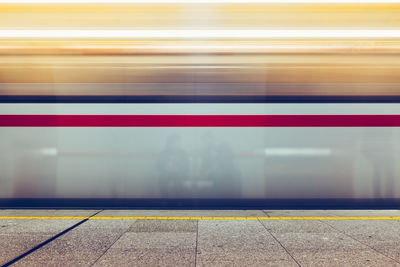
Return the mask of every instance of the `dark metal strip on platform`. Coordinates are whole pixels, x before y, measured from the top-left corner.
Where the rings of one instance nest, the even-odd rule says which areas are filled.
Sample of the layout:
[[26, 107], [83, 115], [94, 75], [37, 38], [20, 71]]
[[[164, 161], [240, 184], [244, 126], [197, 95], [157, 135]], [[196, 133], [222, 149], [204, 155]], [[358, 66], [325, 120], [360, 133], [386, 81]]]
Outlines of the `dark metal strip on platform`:
[[399, 209], [400, 205], [400, 199], [397, 198], [393, 199], [141, 199], [125, 198], [123, 199], [113, 198], [39, 198], [35, 199], [27, 198], [2, 198], [0, 201], [0, 208], [56, 208], [60, 209], [79, 208], [86, 208], [90, 209], [94, 208], [111, 209], [115, 208], [120, 209], [188, 209], [186, 208], [195, 209]]
[[400, 103], [400, 95], [384, 95], [362, 96], [312, 96], [308, 95], [290, 96], [265, 96], [243, 95], [150, 95], [128, 96], [117, 96], [97, 95], [93, 96], [85, 95], [79, 95], [72, 96], [62, 95], [58, 96], [44, 95], [0, 95], [0, 103]]

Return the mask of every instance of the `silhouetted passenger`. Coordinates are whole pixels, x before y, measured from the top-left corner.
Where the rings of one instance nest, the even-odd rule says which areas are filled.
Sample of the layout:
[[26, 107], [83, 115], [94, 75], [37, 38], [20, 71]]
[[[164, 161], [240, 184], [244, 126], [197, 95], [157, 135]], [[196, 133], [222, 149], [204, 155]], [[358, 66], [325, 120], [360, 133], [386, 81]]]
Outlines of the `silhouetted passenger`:
[[158, 156], [157, 165], [160, 192], [162, 197], [180, 197], [184, 196], [184, 187], [183, 185], [188, 176], [189, 165], [189, 161], [187, 153], [181, 148], [181, 140], [179, 135], [174, 134], [168, 137], [165, 147]]
[[394, 175], [393, 132], [392, 134], [393, 129], [389, 128], [365, 128], [364, 135], [363, 150], [366, 157], [371, 164], [373, 171], [373, 193], [375, 198], [393, 198], [394, 194]]
[[240, 184], [239, 175], [233, 160], [233, 155], [231, 147], [226, 143], [218, 140], [211, 134], [204, 135], [204, 149], [201, 158], [200, 173], [201, 179], [210, 183], [212, 187], [208, 190], [211, 197], [231, 198], [240, 196]]

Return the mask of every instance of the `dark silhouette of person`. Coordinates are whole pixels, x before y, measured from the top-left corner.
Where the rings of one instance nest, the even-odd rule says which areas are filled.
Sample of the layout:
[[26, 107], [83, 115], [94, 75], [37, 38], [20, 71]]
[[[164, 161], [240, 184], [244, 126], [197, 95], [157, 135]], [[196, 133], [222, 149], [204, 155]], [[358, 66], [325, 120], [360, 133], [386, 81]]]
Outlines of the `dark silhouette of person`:
[[394, 198], [394, 170], [393, 139], [393, 133], [391, 128], [367, 128], [364, 130], [363, 141], [363, 150], [364, 154], [371, 164], [373, 171], [373, 193], [375, 198]]
[[240, 185], [239, 176], [233, 161], [233, 153], [231, 147], [225, 142], [217, 140], [212, 134], [206, 134], [204, 137], [204, 149], [202, 155], [200, 169], [201, 178], [211, 184], [212, 186], [208, 194], [213, 197], [224, 198], [238, 197], [240, 193]]
[[181, 144], [181, 139], [179, 135], [173, 134], [168, 137], [164, 148], [159, 155], [157, 161], [158, 179], [160, 192], [162, 197], [182, 197], [185, 195], [184, 188], [184, 181], [188, 179], [189, 164], [189, 160], [186, 151], [182, 149]]

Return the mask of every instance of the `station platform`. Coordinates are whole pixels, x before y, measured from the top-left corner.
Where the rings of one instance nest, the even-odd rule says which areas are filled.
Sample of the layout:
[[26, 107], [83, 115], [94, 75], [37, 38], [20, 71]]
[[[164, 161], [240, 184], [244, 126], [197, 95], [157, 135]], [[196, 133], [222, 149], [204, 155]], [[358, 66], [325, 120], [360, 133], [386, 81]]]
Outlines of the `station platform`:
[[0, 265], [11, 266], [400, 266], [400, 210], [86, 210], [40, 210], [2, 209], [0, 213]]

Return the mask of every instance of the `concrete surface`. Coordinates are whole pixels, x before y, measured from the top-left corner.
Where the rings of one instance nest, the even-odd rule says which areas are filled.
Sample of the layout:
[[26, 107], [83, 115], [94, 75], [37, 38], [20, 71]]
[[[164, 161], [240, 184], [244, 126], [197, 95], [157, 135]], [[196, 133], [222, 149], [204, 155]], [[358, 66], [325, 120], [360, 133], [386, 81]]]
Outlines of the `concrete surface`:
[[[400, 220], [367, 219], [371, 217], [400, 217], [400, 210], [196, 210], [12, 210], [0, 210], [0, 264], [5, 264], [18, 257], [13, 266], [400, 266]], [[104, 219], [104, 217], [149, 217], [251, 217], [247, 220], [230, 218], [212, 219], [121, 219]], [[12, 219], [5, 217], [93, 217], [87, 221], [83, 218], [61, 219]], [[255, 217], [331, 217], [324, 219], [259, 219]], [[366, 218], [334, 220], [338, 217], [368, 217]], [[76, 226], [61, 235], [56, 236], [72, 226]]]
[[[0, 225], [5, 225], [5, 227], [0, 228], [0, 264], [4, 264], [18, 256], [28, 251], [38, 245], [77, 223], [82, 220], [76, 219], [52, 220], [9, 220], [0, 220]], [[51, 210], [0, 210], [0, 216], [50, 216], [88, 216], [92, 215], [96, 212], [89, 210], [81, 211], [71, 211], [67, 210], [63, 211]]]

